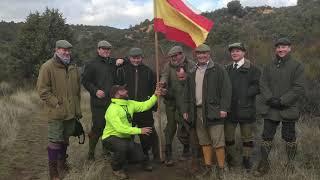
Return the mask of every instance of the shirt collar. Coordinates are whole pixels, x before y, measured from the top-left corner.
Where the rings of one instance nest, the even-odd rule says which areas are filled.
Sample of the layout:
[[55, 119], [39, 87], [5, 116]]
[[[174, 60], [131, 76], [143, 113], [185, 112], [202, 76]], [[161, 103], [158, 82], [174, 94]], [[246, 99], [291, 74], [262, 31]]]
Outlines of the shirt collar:
[[237, 67], [237, 69], [241, 67], [245, 62], [245, 59], [243, 58], [237, 62], [235, 62], [234, 61], [233, 66], [236, 64], [238, 64]]

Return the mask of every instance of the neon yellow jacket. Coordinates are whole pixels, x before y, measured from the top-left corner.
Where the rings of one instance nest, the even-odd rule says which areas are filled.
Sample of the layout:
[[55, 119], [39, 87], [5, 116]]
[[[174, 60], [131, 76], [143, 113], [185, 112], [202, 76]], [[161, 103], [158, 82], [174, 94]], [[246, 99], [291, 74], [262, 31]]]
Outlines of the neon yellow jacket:
[[111, 103], [107, 110], [105, 115], [106, 125], [103, 132], [102, 139], [108, 138], [110, 136], [116, 136], [122, 138], [130, 138], [131, 135], [137, 134], [141, 134], [141, 128], [133, 127], [132, 128], [132, 123], [128, 121], [127, 116], [125, 109], [125, 105], [127, 108], [128, 112], [132, 118], [135, 112], [141, 112], [146, 111], [153, 107], [157, 101], [157, 96], [153, 95], [149, 100], [142, 102], [135, 101], [131, 100], [117, 99], [112, 98]]

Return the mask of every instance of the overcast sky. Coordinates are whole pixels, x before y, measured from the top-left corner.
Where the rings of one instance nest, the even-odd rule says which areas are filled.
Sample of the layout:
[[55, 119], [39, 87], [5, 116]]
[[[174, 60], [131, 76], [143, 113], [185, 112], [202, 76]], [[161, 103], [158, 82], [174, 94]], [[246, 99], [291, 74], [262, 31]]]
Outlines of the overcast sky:
[[[0, 20], [20, 22], [25, 21], [26, 17], [30, 12], [34, 12], [37, 10], [41, 13], [46, 7], [53, 8], [58, 8], [63, 14], [69, 24], [101, 25], [105, 25], [120, 28], [126, 28], [130, 25], [134, 25], [146, 19], [151, 19], [153, 15], [153, 0], [0, 0]], [[221, 8], [226, 6], [231, 0], [188, 0], [189, 3], [196, 9], [200, 11], [210, 11]], [[240, 0], [242, 6], [257, 6], [268, 5], [273, 7], [288, 6], [296, 5], [297, 0]]]

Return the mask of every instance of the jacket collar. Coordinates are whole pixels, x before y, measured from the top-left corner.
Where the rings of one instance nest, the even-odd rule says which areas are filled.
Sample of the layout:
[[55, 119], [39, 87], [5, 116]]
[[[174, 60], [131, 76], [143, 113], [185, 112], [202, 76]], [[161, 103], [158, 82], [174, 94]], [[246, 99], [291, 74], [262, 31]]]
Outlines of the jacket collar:
[[291, 55], [289, 52], [287, 55], [282, 58], [276, 55], [274, 62], [277, 66], [279, 63], [282, 64], [286, 62], [291, 59]]
[[63, 64], [58, 56], [54, 55], [53, 57], [53, 61], [54, 65], [60, 68], [66, 68], [70, 67], [75, 64], [71, 58], [70, 63], [71, 64], [67, 65]]
[[112, 98], [111, 101], [113, 103], [121, 106], [122, 105], [127, 105], [128, 104], [128, 100], [115, 98]]
[[[210, 69], [215, 67], [215, 64], [212, 59], [210, 59], [207, 65], [207, 69]], [[191, 70], [191, 72], [195, 72], [197, 69], [198, 67], [197, 63]]]
[[111, 57], [107, 57], [107, 58], [102, 57], [97, 54], [97, 60], [99, 60], [105, 63], [107, 63], [112, 64]]

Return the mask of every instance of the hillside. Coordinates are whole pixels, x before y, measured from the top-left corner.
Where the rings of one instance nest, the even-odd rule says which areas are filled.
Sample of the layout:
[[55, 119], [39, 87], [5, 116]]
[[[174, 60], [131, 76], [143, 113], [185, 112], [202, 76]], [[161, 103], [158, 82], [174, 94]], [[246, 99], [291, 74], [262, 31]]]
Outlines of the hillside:
[[[320, 38], [320, 4], [319, 0], [299, 0], [297, 6], [277, 8], [267, 7], [248, 7], [236, 6], [203, 13], [207, 17], [214, 21], [215, 25], [209, 35], [207, 42], [213, 49], [213, 53], [217, 61], [225, 64], [228, 60], [228, 53], [225, 49], [229, 43], [240, 41], [244, 42], [247, 46], [248, 51], [247, 54], [250, 59], [258, 64], [263, 64], [271, 59], [273, 55], [273, 43], [276, 38], [283, 36], [287, 36], [293, 41], [294, 47], [294, 56], [305, 63], [307, 74], [310, 79], [317, 79], [320, 75], [318, 59], [320, 58]], [[70, 25], [74, 38], [74, 56], [81, 62], [91, 59], [95, 54], [96, 43], [101, 39], [105, 39], [111, 42], [114, 46], [113, 55], [120, 57], [124, 57], [130, 47], [137, 46], [144, 49], [146, 57], [146, 63], [153, 67], [154, 65], [154, 48], [154, 35], [152, 27], [152, 21], [146, 20], [137, 25], [126, 29], [119, 29], [103, 26]], [[0, 64], [6, 64], [10, 58], [10, 50], [16, 39], [23, 24], [22, 23], [16, 24], [12, 22], [0, 22]], [[166, 41], [160, 34], [160, 47], [163, 55], [175, 43]], [[6, 71], [1, 69], [0, 80], [7, 76]], [[191, 49], [186, 48], [187, 54], [191, 56]]]

